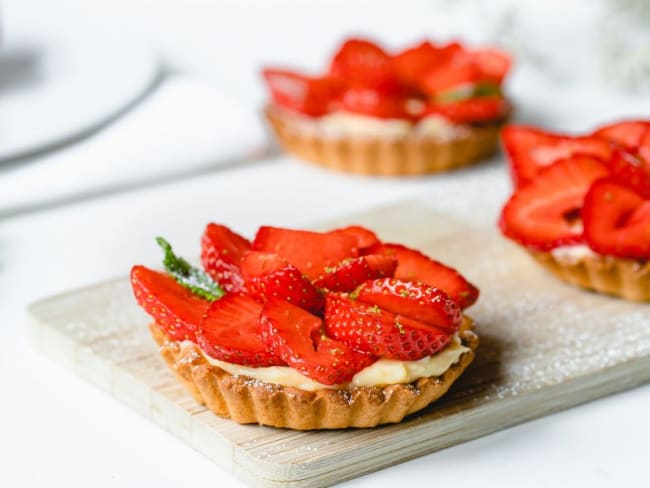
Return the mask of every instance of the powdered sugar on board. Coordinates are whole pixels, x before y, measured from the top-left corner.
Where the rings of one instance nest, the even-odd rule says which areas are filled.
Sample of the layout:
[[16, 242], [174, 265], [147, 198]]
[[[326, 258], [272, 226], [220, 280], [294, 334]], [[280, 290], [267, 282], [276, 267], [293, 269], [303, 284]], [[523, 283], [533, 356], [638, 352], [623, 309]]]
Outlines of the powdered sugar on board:
[[480, 301], [467, 312], [476, 320], [476, 331], [481, 339], [475, 362], [442, 400], [400, 424], [375, 429], [322, 432], [298, 432], [255, 426], [242, 426], [218, 417], [194, 402], [165, 367], [147, 330], [148, 318], [135, 304], [127, 277], [42, 301], [30, 307], [35, 341], [41, 349], [171, 432], [225, 468], [256, 486], [327, 486], [530, 419], [649, 381], [650, 377], [650, 304], [635, 303], [587, 292], [561, 283], [541, 269], [525, 252], [502, 238], [492, 223], [476, 218], [460, 221], [470, 209], [455, 205], [443, 216], [420, 203], [409, 202], [333, 222], [331, 226], [355, 223], [370, 225], [383, 239], [406, 242], [459, 269], [481, 289]]

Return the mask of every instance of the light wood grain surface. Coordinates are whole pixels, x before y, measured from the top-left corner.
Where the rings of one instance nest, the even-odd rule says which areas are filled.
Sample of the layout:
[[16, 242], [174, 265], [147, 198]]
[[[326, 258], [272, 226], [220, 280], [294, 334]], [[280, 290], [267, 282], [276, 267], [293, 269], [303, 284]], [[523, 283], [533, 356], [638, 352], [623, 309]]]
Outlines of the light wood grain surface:
[[248, 425], [244, 426], [217, 417], [194, 402], [167, 370], [147, 330], [148, 317], [136, 306], [126, 277], [41, 301], [30, 306], [33, 338], [38, 348], [150, 419], [253, 486], [286, 487], [326, 486], [420, 456], [512, 425], [650, 381], [650, 305], [627, 302], [569, 287], [546, 274], [524, 252], [498, 235], [493, 222], [471, 227], [442, 216], [416, 202], [408, 202], [344, 219], [334, 224], [359, 223], [373, 227], [383, 239], [414, 245], [438, 259], [455, 266], [481, 288], [481, 299], [468, 313], [476, 320], [481, 342], [475, 362], [444, 399], [399, 424], [372, 429], [319, 432], [300, 432]]

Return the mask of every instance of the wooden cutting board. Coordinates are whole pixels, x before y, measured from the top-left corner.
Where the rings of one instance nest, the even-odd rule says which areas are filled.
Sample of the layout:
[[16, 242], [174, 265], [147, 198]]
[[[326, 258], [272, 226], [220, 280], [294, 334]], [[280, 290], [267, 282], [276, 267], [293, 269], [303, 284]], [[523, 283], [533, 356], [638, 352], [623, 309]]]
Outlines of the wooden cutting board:
[[650, 304], [632, 303], [579, 290], [559, 282], [538, 267], [521, 249], [503, 239], [489, 222], [482, 228], [472, 228], [444, 217], [418, 203], [410, 202], [343, 219], [334, 224], [361, 223], [376, 229], [382, 239], [410, 244], [462, 270], [481, 290], [481, 299], [469, 312], [475, 318], [481, 342], [475, 362], [442, 400], [399, 424], [372, 429], [313, 432], [301, 432], [248, 425], [242, 426], [217, 417], [194, 402], [168, 371], [147, 331], [148, 318], [134, 303], [127, 277], [40, 301], [30, 306], [35, 343], [45, 352], [144, 415], [253, 486], [284, 487], [326, 486], [496, 431], [503, 428], [650, 381]]

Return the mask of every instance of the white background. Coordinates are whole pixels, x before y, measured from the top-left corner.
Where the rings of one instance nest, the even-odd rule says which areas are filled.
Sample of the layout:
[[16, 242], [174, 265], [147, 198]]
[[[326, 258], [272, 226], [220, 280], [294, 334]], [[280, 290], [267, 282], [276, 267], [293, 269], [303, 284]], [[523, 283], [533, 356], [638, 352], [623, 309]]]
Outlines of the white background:
[[[155, 264], [159, 258], [151, 237], [163, 234], [187, 255], [198, 254], [198, 237], [207, 220], [218, 220], [249, 236], [259, 224], [300, 225], [416, 195], [439, 207], [454, 206], [470, 214], [474, 204], [465, 197], [480, 192], [487, 202], [500, 202], [507, 196], [508, 184], [502, 159], [452, 175], [400, 180], [359, 177], [328, 172], [283, 156], [140, 189], [3, 217], [0, 223], [0, 339], [5, 346], [0, 357], [0, 463], [3, 486], [203, 486], [234, 487], [243, 485], [168, 434], [34, 351], [25, 336], [25, 305], [40, 297], [126, 273], [133, 263]], [[19, 33], [68, 36], [85, 30], [79, 44], [97, 34], [121, 40], [112, 45], [146, 49], [166, 72], [199, 77], [255, 114], [264, 96], [257, 74], [263, 62], [319, 69], [342, 35], [350, 33], [368, 34], [395, 48], [426, 36], [508, 42], [522, 56], [509, 85], [521, 120], [561, 129], [585, 130], [616, 117], [650, 114], [649, 94], [626, 92], [606, 84], [599, 63], [607, 3], [581, 1], [565, 2], [447, 1], [409, 2], [189, 1], [117, 0], [109, 2], [5, 0], [2, 6], [5, 39]], [[647, 458], [650, 451], [650, 387], [644, 387], [516, 427], [349, 482], [349, 487], [430, 486], [575, 486], [646, 485]], [[152, 127], [128, 126], [128, 113], [114, 124], [127, 124], [130, 132], [101, 145], [107, 159], [120, 157], [122, 140], [135, 141], [168, 121], [151, 121]], [[45, 181], [37, 174], [21, 183], [26, 192], [37, 186], [39, 194], [67, 183], [49, 175]], [[26, 169], [51, 156], [74, 165], [75, 145], [60, 152], [21, 162], [12, 171]], [[176, 145], [193, 155], [204, 142], [208, 151], [219, 152], [202, 138], [179, 135]], [[67, 117], [66, 113], [42, 113], [36, 108], [25, 117]], [[514, 24], [504, 23], [504, 14], [515, 2]], [[148, 157], [154, 159], [158, 145], [147, 141]], [[170, 149], [160, 150], [160, 161], [165, 161]], [[70, 100], [70, 114], [79, 108]], [[101, 32], [87, 27], [102, 24]], [[47, 86], [47, 72], [40, 81]]]

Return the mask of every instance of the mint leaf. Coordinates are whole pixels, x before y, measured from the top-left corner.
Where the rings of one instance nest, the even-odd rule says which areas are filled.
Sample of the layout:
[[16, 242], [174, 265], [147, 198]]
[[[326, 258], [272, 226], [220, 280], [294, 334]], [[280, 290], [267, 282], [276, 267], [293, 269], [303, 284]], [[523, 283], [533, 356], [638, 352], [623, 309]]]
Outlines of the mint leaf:
[[202, 270], [193, 266], [181, 257], [175, 255], [171, 246], [163, 237], [157, 237], [156, 241], [163, 250], [164, 254], [163, 264], [167, 273], [173, 277], [177, 282], [197, 295], [210, 301], [215, 301], [225, 295], [225, 291], [206, 273]]
[[487, 82], [483, 82], [472, 85], [464, 85], [460, 87], [450, 89], [440, 93], [436, 97], [437, 102], [450, 103], [477, 97], [501, 95], [501, 90], [500, 86], [494, 83]]

